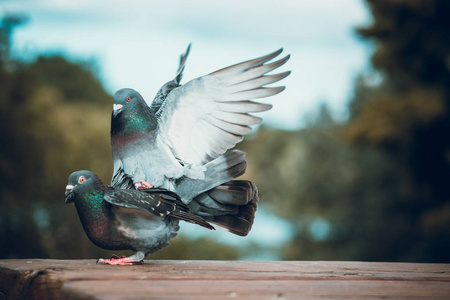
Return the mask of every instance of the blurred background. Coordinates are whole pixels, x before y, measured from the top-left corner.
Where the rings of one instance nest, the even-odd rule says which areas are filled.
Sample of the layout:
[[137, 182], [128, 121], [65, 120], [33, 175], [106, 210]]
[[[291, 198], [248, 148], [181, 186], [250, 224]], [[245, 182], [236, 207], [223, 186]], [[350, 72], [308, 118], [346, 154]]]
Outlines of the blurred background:
[[162, 84], [174, 77], [180, 54], [193, 42], [183, 82], [235, 63], [263, 55], [282, 47], [293, 56], [283, 69], [294, 71], [283, 83], [287, 91], [265, 101], [274, 105], [274, 109], [263, 114], [264, 122], [236, 148], [247, 151], [249, 166], [244, 177], [257, 183], [260, 191], [260, 204], [252, 232], [244, 239], [218, 229], [213, 233], [186, 223], [168, 248], [151, 255], [150, 259], [338, 260], [433, 262], [450, 262], [450, 2], [445, 0], [412, 0], [228, 1], [223, 3], [197, 0], [186, 1], [110, 1], [18, 0], [0, 0], [0, 139], [0, 258], [89, 258], [108, 257], [113, 253], [94, 246], [84, 234], [75, 207], [64, 203], [64, 189], [70, 172], [82, 169], [93, 170], [106, 184], [110, 181], [112, 170], [109, 130], [114, 91], [124, 87], [136, 88], [150, 102]]

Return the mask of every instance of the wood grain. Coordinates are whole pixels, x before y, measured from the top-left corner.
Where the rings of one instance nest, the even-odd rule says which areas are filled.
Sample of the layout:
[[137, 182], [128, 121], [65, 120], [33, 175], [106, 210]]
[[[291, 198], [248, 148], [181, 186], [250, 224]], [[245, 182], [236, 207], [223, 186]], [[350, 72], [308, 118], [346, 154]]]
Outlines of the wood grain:
[[450, 264], [380, 263], [370, 262], [282, 261], [276, 262], [254, 261], [145, 261], [143, 265], [125, 266], [96, 265], [95, 260], [50, 260], [30, 259], [28, 260], [0, 260], [0, 299], [312, 299], [363, 299], [450, 299]]

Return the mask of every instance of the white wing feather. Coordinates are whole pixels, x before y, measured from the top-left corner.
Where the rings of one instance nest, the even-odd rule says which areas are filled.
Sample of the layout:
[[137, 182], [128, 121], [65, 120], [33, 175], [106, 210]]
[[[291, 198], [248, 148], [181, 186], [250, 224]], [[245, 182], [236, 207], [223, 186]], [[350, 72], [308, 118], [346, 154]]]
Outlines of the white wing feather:
[[289, 60], [289, 55], [277, 61], [265, 64], [282, 53], [282, 49], [273, 53], [228, 67], [190, 81], [185, 85], [175, 89], [168, 95], [158, 115], [159, 121], [159, 138], [167, 143], [176, 157], [186, 163], [193, 164], [203, 164], [216, 158], [241, 141], [245, 135], [252, 131], [251, 125], [259, 124], [263, 119], [249, 114], [264, 111], [271, 109], [271, 105], [251, 101], [251, 99], [268, 97], [282, 92], [285, 87], [263, 87], [266, 85], [280, 81], [289, 75], [290, 71], [272, 75], [264, 75], [285, 64]]

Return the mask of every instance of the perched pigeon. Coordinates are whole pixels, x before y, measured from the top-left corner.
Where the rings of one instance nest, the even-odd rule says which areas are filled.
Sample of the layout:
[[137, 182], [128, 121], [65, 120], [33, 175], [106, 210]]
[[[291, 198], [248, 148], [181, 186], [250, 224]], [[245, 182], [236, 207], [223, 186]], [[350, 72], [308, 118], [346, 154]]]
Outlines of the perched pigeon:
[[163, 188], [177, 193], [193, 213], [238, 235], [245, 236], [251, 228], [256, 210], [257, 194], [256, 185], [247, 181], [231, 180], [245, 173], [246, 165], [244, 153], [238, 150], [226, 151], [242, 141], [244, 135], [251, 132], [251, 125], [259, 124], [262, 119], [248, 114], [270, 110], [271, 105], [249, 101], [253, 99], [271, 96], [283, 91], [285, 87], [265, 87], [265, 85], [280, 81], [289, 75], [290, 71], [272, 75], [265, 75], [286, 63], [290, 55], [276, 61], [269, 62], [281, 53], [281, 49], [265, 56], [228, 67], [190, 81], [184, 85], [179, 85], [190, 49], [190, 44], [185, 54], [181, 56], [179, 68], [175, 79], [165, 84], [158, 92], [150, 107], [139, 93], [132, 89], [121, 89], [114, 94], [114, 103], [111, 124], [111, 139], [114, 167], [114, 173], [111, 184], [114, 188]]
[[111, 259], [99, 259], [99, 262], [116, 265], [127, 265], [141, 262], [145, 256], [168, 245], [170, 239], [174, 237], [179, 229], [179, 220], [194, 223], [209, 229], [215, 229], [207, 222], [190, 212], [188, 208], [175, 193], [160, 189], [154, 189], [142, 191], [127, 189], [118, 190], [104, 185], [96, 175], [89, 171], [78, 171], [70, 174], [65, 194], [65, 203], [74, 202], [84, 230], [91, 241], [96, 245], [102, 248], [112, 250], [122, 250], [129, 249], [137, 252], [133, 256], [120, 258], [114, 255]]

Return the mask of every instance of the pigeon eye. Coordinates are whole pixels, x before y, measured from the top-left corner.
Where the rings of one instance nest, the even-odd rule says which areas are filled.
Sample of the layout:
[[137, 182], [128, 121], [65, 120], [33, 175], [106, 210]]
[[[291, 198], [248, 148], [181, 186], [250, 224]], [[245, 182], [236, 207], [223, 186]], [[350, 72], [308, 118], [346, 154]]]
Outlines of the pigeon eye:
[[84, 176], [80, 176], [78, 180], [78, 183], [82, 184], [83, 183], [84, 183], [86, 179], [85, 178]]
[[126, 101], [129, 102], [131, 101], [131, 97], [127, 97]]

